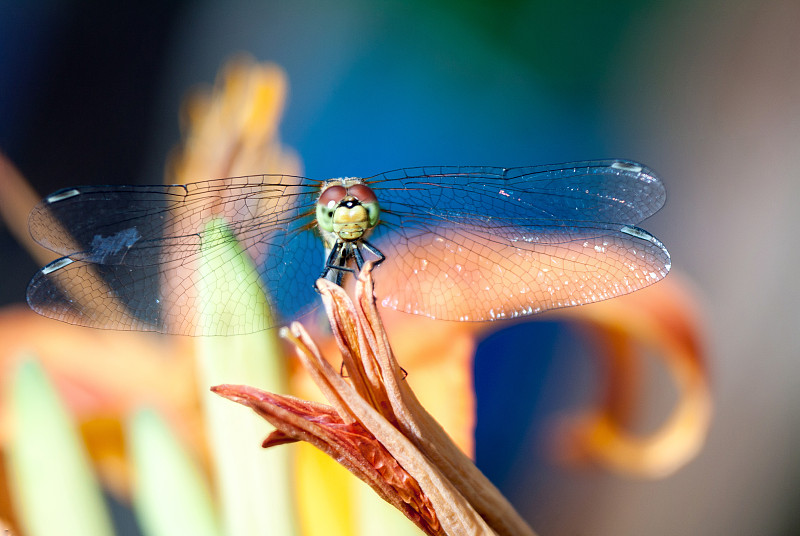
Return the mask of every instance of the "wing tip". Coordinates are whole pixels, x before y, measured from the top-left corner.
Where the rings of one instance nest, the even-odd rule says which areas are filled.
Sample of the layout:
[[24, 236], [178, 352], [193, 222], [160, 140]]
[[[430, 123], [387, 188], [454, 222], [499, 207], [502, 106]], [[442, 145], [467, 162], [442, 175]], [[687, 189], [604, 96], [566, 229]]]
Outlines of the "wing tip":
[[638, 227], [629, 225], [625, 225], [620, 228], [620, 232], [621, 232], [633, 237], [649, 242], [660, 249], [664, 256], [662, 277], [659, 280], [666, 276], [671, 269], [671, 256], [665, 245], [656, 237], [647, 231]]
[[39, 274], [43, 276], [57, 271], [66, 267], [74, 262], [73, 258], [66, 257], [62, 257], [54, 261], [53, 261], [45, 266], [40, 270]]
[[636, 162], [627, 160], [618, 160], [611, 163], [610, 166], [611, 168], [623, 171], [628, 171], [634, 173], [642, 173], [644, 169], [644, 166]]
[[81, 192], [75, 188], [66, 188], [57, 191], [51, 194], [44, 198], [44, 204], [48, 205], [52, 204], [80, 195]]

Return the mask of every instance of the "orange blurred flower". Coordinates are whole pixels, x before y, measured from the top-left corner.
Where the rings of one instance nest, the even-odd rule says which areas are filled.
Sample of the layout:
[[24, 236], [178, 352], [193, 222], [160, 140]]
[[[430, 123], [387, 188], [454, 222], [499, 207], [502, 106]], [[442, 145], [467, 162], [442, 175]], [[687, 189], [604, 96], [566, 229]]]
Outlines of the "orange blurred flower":
[[[604, 397], [594, 407], [565, 423], [554, 440], [560, 457], [573, 462], [588, 462], [632, 477], [659, 478], [671, 474], [693, 459], [704, 443], [712, 416], [712, 404], [707, 365], [701, 338], [698, 308], [690, 293], [691, 286], [678, 274], [674, 274], [658, 284], [632, 294], [586, 307], [571, 308], [555, 315], [580, 324], [590, 332], [599, 356], [603, 359], [607, 369]], [[671, 413], [655, 431], [638, 438], [627, 430], [636, 413], [635, 408], [648, 402], [647, 390], [642, 386], [643, 359], [649, 354], [662, 361], [677, 391], [677, 398]]]

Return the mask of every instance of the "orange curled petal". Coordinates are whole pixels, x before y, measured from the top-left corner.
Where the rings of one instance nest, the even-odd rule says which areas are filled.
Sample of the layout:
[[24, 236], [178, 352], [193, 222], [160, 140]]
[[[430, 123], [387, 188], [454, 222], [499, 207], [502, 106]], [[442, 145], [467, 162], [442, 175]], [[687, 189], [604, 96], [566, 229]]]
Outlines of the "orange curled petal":
[[16, 167], [5, 155], [0, 152], [0, 217], [17, 240], [30, 254], [38, 263], [45, 264], [57, 258], [57, 254], [48, 250], [34, 241], [28, 229], [28, 217], [32, 209], [39, 201], [39, 196]]
[[[698, 453], [706, 438], [712, 414], [712, 403], [706, 366], [700, 338], [695, 304], [682, 281], [674, 275], [659, 284], [634, 294], [591, 306], [572, 309], [561, 314], [585, 322], [591, 327], [606, 349], [610, 371], [606, 397], [599, 407], [571, 423], [560, 438], [560, 452], [631, 476], [653, 478], [669, 475], [687, 463]], [[635, 436], [626, 430], [632, 409], [642, 403], [631, 392], [638, 380], [638, 359], [644, 350], [650, 351], [663, 360], [678, 390], [678, 399], [671, 413], [657, 431], [642, 437]]]

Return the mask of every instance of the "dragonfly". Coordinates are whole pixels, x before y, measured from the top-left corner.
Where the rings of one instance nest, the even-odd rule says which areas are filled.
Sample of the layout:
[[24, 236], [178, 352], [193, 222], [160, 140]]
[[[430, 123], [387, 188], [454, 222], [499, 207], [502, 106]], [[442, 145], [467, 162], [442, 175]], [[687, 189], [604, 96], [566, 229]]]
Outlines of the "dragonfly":
[[[29, 306], [42, 315], [73, 324], [97, 328], [152, 331], [184, 335], [232, 335], [263, 330], [300, 317], [316, 307], [318, 297], [312, 284], [321, 276], [342, 285], [368, 260], [375, 261], [375, 298], [386, 307], [444, 321], [489, 321], [521, 317], [557, 308], [587, 304], [633, 292], [665, 278], [671, 267], [670, 255], [660, 240], [636, 225], [662, 208], [666, 197], [664, 185], [652, 169], [631, 160], [606, 160], [531, 167], [441, 166], [404, 168], [372, 176], [321, 180], [285, 175], [257, 175], [210, 180], [182, 185], [82, 186], [62, 189], [44, 198], [30, 214], [29, 229], [36, 242], [63, 256], [39, 270], [26, 289]], [[208, 323], [207, 300], [202, 300], [202, 286], [216, 275], [202, 268], [204, 259], [235, 240], [237, 255], [254, 267], [259, 276], [248, 282], [230, 281], [226, 299], [235, 305], [253, 290], [264, 294], [271, 313], [244, 304], [238, 322]], [[209, 221], [224, 222], [225, 234]]]

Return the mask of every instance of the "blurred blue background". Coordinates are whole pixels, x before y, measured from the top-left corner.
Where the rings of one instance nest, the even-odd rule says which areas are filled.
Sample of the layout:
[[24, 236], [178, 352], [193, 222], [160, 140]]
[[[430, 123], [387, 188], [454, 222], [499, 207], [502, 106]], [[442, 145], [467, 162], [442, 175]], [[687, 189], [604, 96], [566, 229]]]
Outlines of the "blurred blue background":
[[[400, 167], [435, 164], [529, 165], [611, 157], [639, 159], [660, 172], [669, 191], [668, 206], [644, 225], [671, 249], [674, 269], [688, 275], [704, 308], [717, 411], [708, 444], [698, 459], [672, 477], [656, 482], [633, 482], [602, 474], [570, 473], [547, 464], [540, 450], [546, 417], [591, 398], [593, 365], [580, 339], [566, 327], [545, 321], [496, 335], [482, 346], [476, 365], [479, 400], [478, 462], [541, 534], [707, 534], [796, 534], [800, 439], [800, 286], [794, 273], [800, 259], [794, 238], [800, 229], [800, 32], [800, 5], [796, 0], [547, 2], [448, 0], [299, 2], [149, 2], [111, 7], [101, 2], [41, 2], [0, 4], [0, 146], [42, 194], [75, 183], [161, 182], [166, 155], [179, 138], [177, 118], [187, 87], [212, 83], [221, 64], [240, 51], [280, 64], [289, 74], [290, 96], [280, 133], [284, 142], [298, 151], [309, 177], [368, 175]], [[20, 302], [35, 265], [2, 229], [2, 303]], [[504, 427], [504, 390], [529, 399], [513, 423]], [[529, 348], [535, 339], [540, 354], [519, 363], [499, 358]]]

